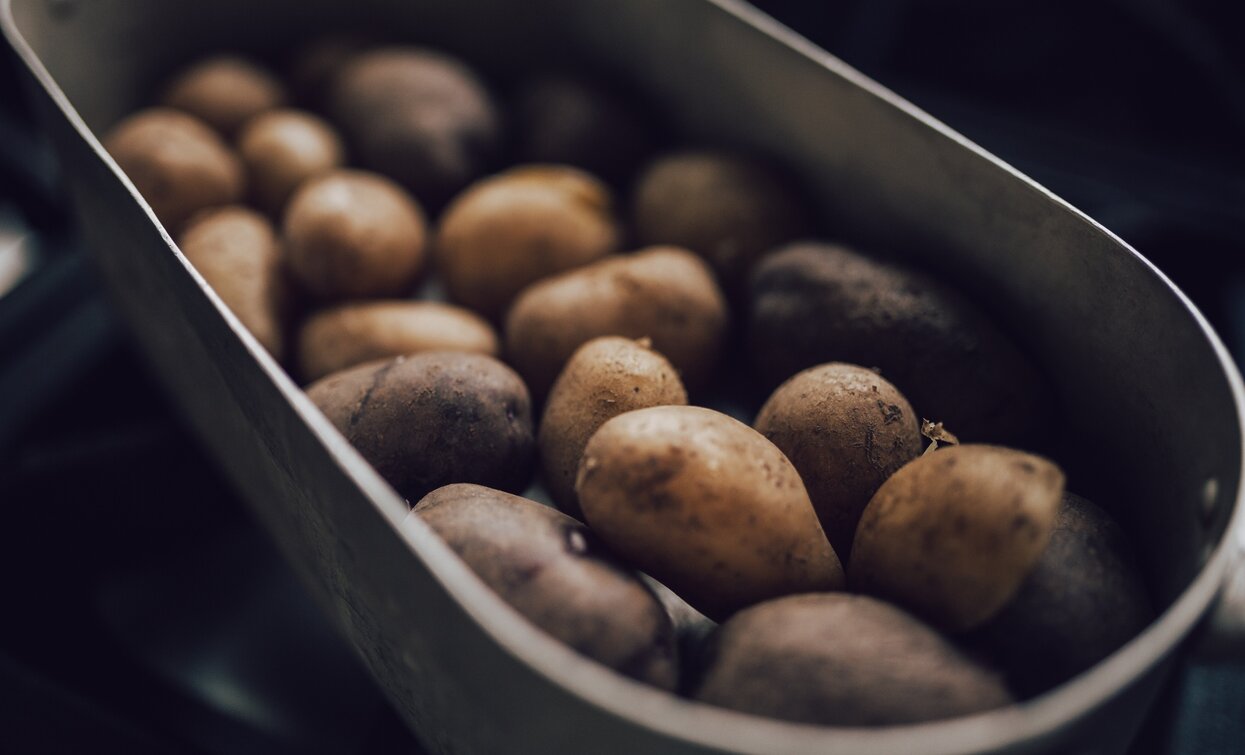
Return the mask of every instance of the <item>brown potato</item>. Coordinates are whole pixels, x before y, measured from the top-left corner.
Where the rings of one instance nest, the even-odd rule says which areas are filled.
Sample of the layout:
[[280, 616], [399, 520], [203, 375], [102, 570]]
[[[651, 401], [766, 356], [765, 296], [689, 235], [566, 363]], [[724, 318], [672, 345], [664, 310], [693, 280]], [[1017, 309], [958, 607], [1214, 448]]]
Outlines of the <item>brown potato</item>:
[[841, 564], [821, 529], [797, 471], [775, 446], [748, 426], [718, 412], [699, 407], [661, 406], [624, 413], [606, 422], [589, 440], [579, 467], [576, 490], [587, 524], [616, 552], [656, 578], [710, 618], [719, 619], [749, 605], [786, 594], [843, 588]]
[[651, 339], [653, 348], [670, 359], [687, 387], [694, 392], [712, 376], [727, 332], [728, 316], [726, 303], [705, 263], [695, 255], [677, 248], [651, 248], [632, 254], [610, 258], [539, 282], [523, 290], [508, 314], [505, 329], [505, 350], [509, 360], [526, 380], [535, 397], [543, 397], [576, 348], [593, 338], [608, 335]]
[[498, 356], [499, 346], [497, 335], [489, 324], [470, 311], [440, 302], [400, 300], [347, 302], [311, 314], [300, 328], [298, 339], [299, 375], [310, 382], [333, 372], [374, 360], [431, 351], [456, 351]]
[[678, 669], [674, 627], [661, 603], [636, 574], [605, 552], [583, 524], [560, 512], [527, 499], [477, 485], [460, 484], [438, 488], [420, 501], [411, 513], [427, 522], [490, 588], [534, 624], [579, 652], [625, 675], [671, 691], [677, 686]]
[[226, 138], [232, 138], [247, 121], [262, 112], [282, 106], [289, 100], [284, 88], [276, 77], [252, 61], [233, 55], [219, 55], [202, 60], [179, 73], [166, 88], [161, 98], [161, 104], [184, 111], [202, 120]]
[[796, 595], [762, 603], [738, 613], [711, 635], [708, 666], [694, 696], [696, 700], [752, 714], [805, 723], [832, 726], [885, 726], [918, 723], [961, 716], [1008, 705], [1014, 701], [998, 675], [965, 655], [935, 631], [899, 609], [868, 597], [843, 594]]
[[431, 352], [365, 364], [326, 377], [308, 387], [307, 394], [351, 443], [399, 493], [412, 502], [447, 483], [472, 482], [516, 493], [523, 489], [531, 477], [534, 451], [530, 401], [524, 384], [510, 368], [489, 356], [465, 353]]
[[287, 245], [288, 267], [299, 284], [312, 296], [322, 299], [395, 296], [410, 293], [425, 263], [426, 228], [422, 208], [400, 187], [380, 175], [354, 170], [334, 170], [305, 181], [290, 200], [284, 214], [283, 233]]
[[646, 341], [636, 341], [619, 337], [601, 337], [589, 341], [576, 351], [555, 383], [546, 404], [538, 434], [538, 444], [545, 485], [554, 503], [571, 515], [582, 518], [574, 488], [579, 462], [589, 438], [609, 419], [629, 411], [654, 406], [687, 404], [687, 394], [672, 365]]
[[238, 138], [238, 151], [247, 169], [250, 194], [256, 204], [271, 215], [279, 217], [287, 201], [300, 184], [309, 178], [341, 166], [344, 161], [343, 147], [336, 133], [328, 123], [310, 113], [288, 109], [279, 109], [264, 113], [254, 118], [244, 126]]
[[841, 558], [848, 559], [858, 519], [874, 493], [895, 471], [920, 454], [922, 443], [917, 418], [910, 404], [895, 387], [871, 370], [849, 364], [831, 363], [805, 370], [788, 380], [772, 394], [760, 412], [753, 426], [784, 453], [800, 474], [827, 537]]
[[853, 590], [890, 600], [950, 632], [969, 629], [982, 624], [1004, 608], [1034, 568], [1051, 537], [1064, 487], [1064, 475], [1055, 464], [1038, 456], [997, 446], [963, 445], [941, 449], [910, 462], [882, 485], [862, 513], [854, 540], [848, 574]]
[[150, 108], [133, 114], [116, 124], [104, 139], [104, 145], [168, 231], [175, 234], [192, 215], [202, 209], [241, 201], [245, 186], [244, 171], [238, 158], [212, 130], [192, 116], [166, 108]]

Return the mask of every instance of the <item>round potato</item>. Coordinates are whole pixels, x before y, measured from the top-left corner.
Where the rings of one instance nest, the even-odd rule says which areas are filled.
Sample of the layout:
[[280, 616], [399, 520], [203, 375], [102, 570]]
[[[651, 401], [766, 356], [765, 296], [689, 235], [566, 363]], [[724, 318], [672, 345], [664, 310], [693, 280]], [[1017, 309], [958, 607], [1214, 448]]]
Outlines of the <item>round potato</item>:
[[161, 98], [162, 105], [184, 111], [202, 120], [227, 138], [233, 138], [247, 121], [262, 112], [282, 106], [287, 102], [288, 97], [280, 81], [269, 72], [252, 61], [233, 55], [221, 55], [205, 59], [184, 70], [169, 83]]
[[626, 412], [654, 406], [687, 404], [687, 394], [672, 365], [646, 341], [636, 341], [619, 337], [602, 337], [589, 341], [576, 351], [555, 383], [547, 401], [538, 434], [538, 445], [545, 484], [552, 499], [560, 508], [576, 517], [582, 517], [575, 495], [575, 479], [581, 457], [589, 439], [607, 420]]
[[510, 361], [524, 377], [535, 396], [543, 397], [571, 355], [584, 343], [598, 336], [615, 335], [631, 338], [649, 338], [655, 350], [668, 357], [689, 389], [694, 391], [712, 376], [728, 329], [727, 304], [706, 264], [694, 254], [677, 248], [654, 248], [627, 255], [612, 257], [534, 284], [521, 293], [506, 318], [505, 351]]
[[578, 652], [635, 679], [672, 691], [677, 685], [678, 670], [674, 626], [661, 603], [636, 574], [606, 553], [583, 524], [549, 507], [487, 487], [463, 484], [440, 487], [421, 500], [411, 512], [430, 525], [479, 577], [528, 620]]
[[719, 619], [762, 600], [799, 592], [842, 589], [844, 579], [840, 562], [822, 531], [797, 471], [775, 446], [751, 428], [723, 414], [699, 407], [661, 406], [624, 413], [606, 422], [589, 440], [580, 463], [575, 491], [587, 523], [613, 550], [666, 585], [710, 618]]
[[283, 235], [286, 242], [289, 270], [305, 291], [322, 300], [403, 295], [412, 290], [425, 262], [426, 225], [421, 207], [397, 185], [382, 176], [362, 171], [341, 169], [325, 173], [304, 182], [289, 201], [283, 220]]
[[437, 266], [452, 299], [491, 318], [500, 318], [520, 290], [537, 280], [590, 263], [616, 250], [619, 242], [609, 190], [595, 178], [575, 169], [562, 166], [522, 166], [478, 182], [454, 199], [440, 220], [434, 243]]
[[302, 378], [311, 381], [333, 372], [374, 360], [431, 351], [468, 352], [496, 356], [500, 350], [497, 335], [489, 324], [470, 311], [440, 302], [400, 300], [346, 302], [309, 315], [301, 327], [298, 336], [298, 361]]
[[131, 115], [115, 125], [104, 140], [104, 145], [170, 233], [176, 233], [192, 215], [202, 209], [241, 201], [245, 185], [243, 168], [237, 157], [209, 127], [190, 115], [166, 108], [150, 108]]
[[857, 727], [902, 725], [962, 716], [1012, 704], [1012, 697], [997, 674], [969, 658], [931, 628], [897, 608], [868, 597], [842, 594], [788, 596], [756, 605], [735, 615], [710, 636], [708, 666], [694, 696], [699, 701], [757, 715], [817, 725]]
[[882, 485], [864, 510], [855, 535], [848, 572], [853, 590], [891, 600], [950, 632], [970, 629], [990, 619], [1011, 599], [1034, 568], [1051, 537], [1064, 488], [1064, 475], [1055, 464], [1038, 456], [1006, 448], [982, 445], [959, 445], [928, 453], [904, 466]]
[[238, 151], [246, 167], [251, 198], [258, 206], [271, 215], [278, 216], [297, 187], [307, 179], [341, 166], [344, 161], [343, 147], [339, 138], [328, 123], [310, 113], [288, 109], [279, 109], [264, 113], [252, 119], [242, 130], [238, 138]]
[[447, 352], [431, 352], [358, 366], [323, 378], [307, 388], [307, 395], [363, 456], [402, 495], [413, 502], [442, 485], [469, 481], [512, 492], [521, 491], [531, 478], [534, 450], [530, 403], [526, 389], [519, 377], [503, 363], [484, 355]]
[[855, 365], [831, 363], [805, 370], [788, 380], [769, 397], [753, 426], [784, 453], [799, 473], [830, 542], [841, 557], [847, 560], [858, 519], [874, 493], [894, 472], [921, 453], [922, 442], [917, 418], [910, 404], [896, 388], [873, 371]]

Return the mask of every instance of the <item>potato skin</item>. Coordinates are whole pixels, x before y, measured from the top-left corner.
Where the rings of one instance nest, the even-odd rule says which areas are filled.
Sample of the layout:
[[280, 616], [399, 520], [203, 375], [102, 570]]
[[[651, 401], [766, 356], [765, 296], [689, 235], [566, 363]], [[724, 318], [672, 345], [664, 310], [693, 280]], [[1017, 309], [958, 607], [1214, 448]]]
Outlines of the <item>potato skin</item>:
[[705, 384], [715, 369], [727, 331], [728, 314], [725, 300], [705, 262], [688, 251], [670, 247], [658, 247], [611, 258], [541, 281], [522, 291], [506, 318], [505, 349], [508, 359], [524, 377], [535, 396], [543, 396], [576, 349], [592, 338], [608, 335], [651, 339], [653, 348], [668, 357], [691, 392]]
[[671, 691], [677, 686], [678, 673], [674, 626], [661, 603], [636, 574], [604, 551], [586, 526], [568, 516], [533, 501], [479, 485], [459, 484], [438, 488], [422, 499], [411, 512], [429, 524], [482, 580], [527, 619], [578, 652], [628, 676]]
[[852, 590], [890, 600], [947, 631], [962, 631], [978, 626], [1002, 610], [1034, 568], [1051, 537], [1064, 488], [1064, 473], [1053, 463], [1035, 455], [996, 446], [962, 444], [926, 454], [904, 466], [882, 485], [862, 513], [855, 535], [848, 574]]
[[430, 352], [357, 366], [322, 378], [307, 389], [307, 395], [371, 464], [401, 495], [414, 502], [435, 488], [455, 482], [472, 482], [512, 492], [523, 490], [531, 476], [534, 448], [529, 396], [520, 378], [504, 364], [485, 355], [445, 352]]
[[1011, 704], [1012, 698], [999, 676], [966, 656], [934, 630], [897, 608], [865, 596], [841, 594], [794, 595], [758, 604], [735, 615], [711, 636], [708, 668], [694, 696], [696, 700], [757, 715], [805, 723], [833, 726], [884, 726], [917, 723], [971, 714]]
[[801, 476], [823, 528], [840, 558], [848, 559], [859, 516], [877, 489], [897, 470], [920, 454], [922, 445], [917, 416], [904, 396], [892, 385], [873, 371], [855, 365], [830, 363], [799, 372], [777, 389], [764, 404], [753, 426], [785, 454]]
[[544, 482], [555, 504], [570, 515], [582, 518], [574, 488], [579, 462], [589, 438], [608, 420], [626, 412], [654, 406], [687, 404], [687, 394], [672, 365], [646, 342], [608, 336], [591, 340], [576, 351], [555, 383], [546, 403], [537, 438]]
[[163, 105], [181, 110], [201, 119], [224, 137], [231, 138], [253, 117], [265, 111], [283, 106], [288, 100], [288, 96], [279, 80], [272, 74], [252, 61], [235, 55], [220, 55], [201, 60], [179, 73], [168, 85], [160, 99]]
[[340, 138], [327, 122], [310, 113], [289, 109], [277, 109], [256, 116], [243, 127], [238, 138], [238, 150], [247, 170], [250, 195], [258, 207], [278, 218], [289, 198], [302, 182], [309, 178], [342, 166], [344, 162], [344, 150]]
[[709, 618], [720, 619], [753, 603], [791, 593], [841, 589], [844, 581], [841, 564], [822, 531], [796, 470], [774, 445], [746, 425], [716, 411], [690, 406], [661, 406], [624, 413], [606, 422], [589, 440], [580, 464], [575, 488], [587, 523], [613, 550], [666, 585]]

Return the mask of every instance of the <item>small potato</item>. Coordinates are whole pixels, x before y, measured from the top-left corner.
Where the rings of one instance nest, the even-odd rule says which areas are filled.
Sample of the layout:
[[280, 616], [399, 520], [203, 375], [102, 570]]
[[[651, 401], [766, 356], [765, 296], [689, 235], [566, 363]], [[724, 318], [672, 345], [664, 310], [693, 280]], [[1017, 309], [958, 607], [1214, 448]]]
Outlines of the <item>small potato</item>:
[[775, 446], [751, 428], [723, 414], [699, 407], [661, 406], [624, 413], [606, 422], [590, 439], [581, 460], [575, 489], [587, 523], [613, 550], [667, 586], [715, 621], [760, 601], [793, 593], [842, 589], [844, 580], [840, 562], [822, 531], [797, 471]]
[[579, 462], [589, 438], [608, 420], [626, 412], [654, 406], [687, 404], [687, 394], [673, 367], [662, 355], [652, 350], [648, 342], [616, 337], [602, 337], [589, 341], [576, 351], [554, 385], [545, 408], [538, 435], [538, 443], [545, 484], [553, 501], [567, 513], [582, 518], [574, 488]]
[[633, 678], [671, 691], [676, 687], [678, 672], [674, 625], [659, 600], [634, 573], [605, 552], [583, 524], [562, 513], [530, 500], [478, 485], [460, 484], [439, 488], [418, 502], [411, 515], [428, 523], [486, 584], [531, 622], [580, 653]]
[[853, 590], [890, 600], [948, 631], [965, 631], [986, 622], [1008, 603], [1034, 568], [1051, 537], [1064, 488], [1064, 475], [1056, 465], [1038, 456], [1006, 448], [982, 445], [961, 445], [938, 450], [908, 463], [881, 486], [860, 516], [848, 570]]
[[250, 194], [255, 203], [271, 215], [279, 217], [288, 199], [299, 185], [307, 179], [341, 166], [344, 161], [343, 147], [337, 135], [328, 123], [310, 113], [288, 109], [278, 109], [261, 114], [247, 123], [238, 137], [238, 151], [247, 169]]
[[229, 206], [206, 211], [194, 219], [183, 233], [179, 241], [181, 251], [222, 300], [272, 356], [278, 361], [285, 359], [285, 330], [290, 296], [283, 269], [281, 249], [271, 224], [262, 216], [246, 207]]
[[262, 112], [283, 106], [289, 100], [284, 88], [275, 76], [252, 61], [233, 55], [220, 55], [203, 60], [182, 71], [168, 85], [161, 98], [161, 104], [184, 111], [202, 120], [227, 138], [233, 138], [248, 120]]
[[609, 190], [595, 178], [573, 168], [558, 166], [521, 166], [478, 182], [456, 197], [441, 217], [434, 244], [437, 265], [452, 299], [493, 319], [501, 317], [517, 294], [528, 285], [543, 278], [590, 263], [618, 249], [619, 233], [614, 220]]
[[299, 375], [310, 382], [333, 372], [374, 360], [431, 351], [469, 352], [497, 356], [499, 349], [498, 337], [490, 325], [470, 311], [440, 302], [400, 300], [348, 302], [321, 310], [309, 316], [300, 329], [298, 339]]
[[909, 403], [895, 387], [871, 370], [849, 364], [831, 363], [808, 369], [791, 378], [770, 396], [755, 421], [755, 428], [784, 453], [799, 473], [830, 542], [841, 557], [847, 560], [859, 516], [875, 492], [894, 472], [920, 454], [922, 445], [917, 416]]
[[535, 283], [522, 292], [506, 317], [505, 348], [508, 358], [524, 378], [535, 396], [543, 397], [574, 351], [592, 338], [608, 335], [650, 339], [654, 349], [667, 357], [678, 370], [685, 385], [695, 392], [713, 373], [726, 336], [728, 320], [727, 304], [706, 264], [695, 255], [678, 248], [653, 248], [609, 259]]
[[283, 233], [287, 246], [288, 266], [296, 281], [311, 295], [323, 300], [362, 297], [395, 296], [410, 293], [425, 263], [426, 226], [422, 209], [404, 190], [384, 177], [362, 171], [342, 169], [324, 173], [303, 183], [290, 200], [284, 214]]
[[735, 615], [710, 637], [709, 664], [694, 697], [700, 701], [756, 715], [811, 724], [854, 727], [902, 725], [962, 716], [1012, 704], [1013, 699], [997, 674], [969, 658], [931, 628], [897, 608], [868, 597], [843, 594], [795, 595], [758, 604]]
[[306, 393], [361, 454], [401, 495], [414, 502], [442, 484], [472, 482], [512, 492], [522, 491], [531, 477], [534, 451], [530, 403], [525, 386], [511, 369], [491, 357], [468, 353], [432, 352], [362, 365], [325, 377], [308, 388]]
[[131, 115], [115, 125], [104, 140], [104, 145], [170, 233], [176, 233], [193, 214], [205, 208], [238, 202], [242, 199], [245, 183], [243, 167], [237, 157], [213, 131], [196, 118], [168, 108], [150, 108]]

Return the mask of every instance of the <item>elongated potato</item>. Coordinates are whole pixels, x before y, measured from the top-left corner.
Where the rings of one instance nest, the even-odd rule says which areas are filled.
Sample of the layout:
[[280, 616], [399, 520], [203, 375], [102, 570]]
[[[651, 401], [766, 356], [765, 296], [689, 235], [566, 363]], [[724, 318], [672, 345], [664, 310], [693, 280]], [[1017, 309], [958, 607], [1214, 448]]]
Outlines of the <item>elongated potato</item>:
[[273, 74], [251, 60], [235, 55], [220, 55], [205, 59], [185, 69], [170, 82], [161, 99], [163, 105], [184, 111], [202, 120], [227, 138], [232, 138], [248, 120], [261, 113], [284, 105], [289, 98], [282, 84]]

